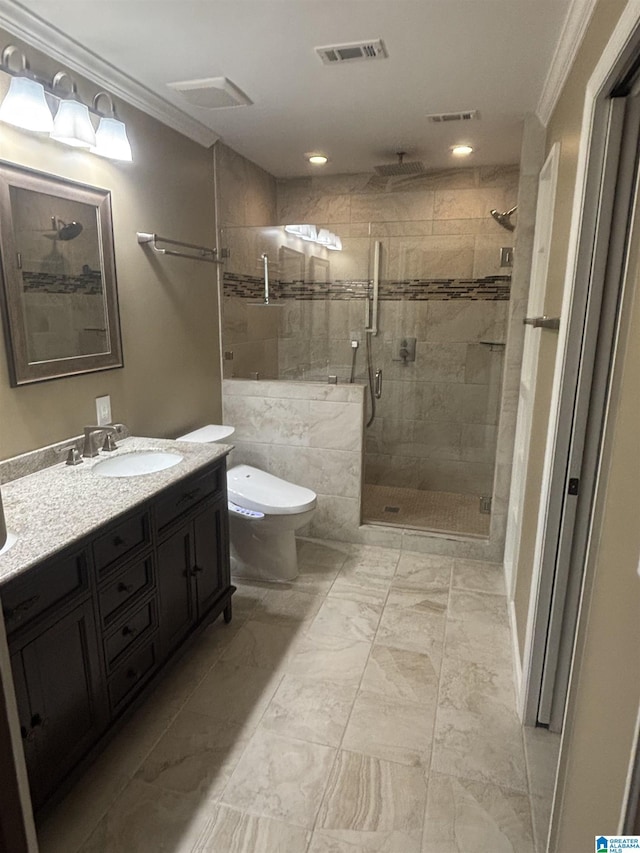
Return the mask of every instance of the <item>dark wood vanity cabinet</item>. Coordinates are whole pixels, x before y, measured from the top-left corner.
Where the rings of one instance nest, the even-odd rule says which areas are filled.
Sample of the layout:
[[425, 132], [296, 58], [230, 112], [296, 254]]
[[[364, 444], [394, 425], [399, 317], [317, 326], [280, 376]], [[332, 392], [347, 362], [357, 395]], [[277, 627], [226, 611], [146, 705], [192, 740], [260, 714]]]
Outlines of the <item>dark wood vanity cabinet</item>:
[[162, 491], [152, 500], [97, 531], [95, 535], [5, 584], [0, 590], [10, 651], [22, 736], [34, 807], [38, 809], [51, 797], [71, 771], [93, 750], [108, 731], [190, 633], [223, 612], [227, 622], [231, 617], [231, 597], [234, 590], [230, 583], [225, 464], [224, 459]]

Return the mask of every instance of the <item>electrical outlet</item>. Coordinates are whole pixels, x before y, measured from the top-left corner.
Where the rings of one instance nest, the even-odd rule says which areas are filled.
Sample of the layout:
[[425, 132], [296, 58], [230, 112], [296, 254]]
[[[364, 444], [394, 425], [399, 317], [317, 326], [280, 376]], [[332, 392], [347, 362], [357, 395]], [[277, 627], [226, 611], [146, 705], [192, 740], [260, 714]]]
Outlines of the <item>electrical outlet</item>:
[[101, 397], [96, 398], [96, 424], [101, 426], [112, 423], [110, 395], [106, 395]]

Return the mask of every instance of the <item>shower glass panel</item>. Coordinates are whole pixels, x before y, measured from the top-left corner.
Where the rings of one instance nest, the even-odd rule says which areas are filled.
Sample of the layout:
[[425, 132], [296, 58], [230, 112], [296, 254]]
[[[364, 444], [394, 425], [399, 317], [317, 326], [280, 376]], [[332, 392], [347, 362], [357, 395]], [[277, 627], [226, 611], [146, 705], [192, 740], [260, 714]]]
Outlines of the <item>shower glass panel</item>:
[[[336, 376], [338, 382], [368, 382], [367, 349], [370, 353], [371, 371], [382, 370], [382, 390], [371, 425], [366, 429], [362, 514], [363, 522], [474, 536], [488, 537], [509, 300], [510, 270], [499, 267], [498, 235], [495, 252], [476, 253], [474, 239], [434, 238], [429, 221], [331, 225], [342, 242], [342, 251], [332, 251], [286, 232], [283, 226], [267, 228], [231, 227], [222, 230], [222, 245], [230, 251], [224, 269], [223, 302], [224, 377], [325, 381]], [[365, 333], [371, 312], [374, 244], [380, 243], [380, 276], [377, 335]], [[264, 303], [264, 253], [269, 260], [270, 304]], [[367, 393], [368, 417], [371, 413], [371, 393]]]

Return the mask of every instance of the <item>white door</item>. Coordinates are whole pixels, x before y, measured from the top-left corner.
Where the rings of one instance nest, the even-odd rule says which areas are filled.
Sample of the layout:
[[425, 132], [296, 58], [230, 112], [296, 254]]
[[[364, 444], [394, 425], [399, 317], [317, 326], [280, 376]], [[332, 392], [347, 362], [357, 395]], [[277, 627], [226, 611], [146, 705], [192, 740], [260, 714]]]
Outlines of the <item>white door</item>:
[[[527, 324], [525, 333], [517, 415], [511, 488], [508, 515], [504, 562], [508, 596], [512, 596], [520, 542], [522, 523], [522, 511], [525, 489], [532, 417], [541, 329]], [[552, 148], [541, 171], [539, 179], [531, 278], [527, 309], [527, 319], [543, 315], [549, 258], [549, 246], [552, 232], [559, 156], [559, 146], [557, 142]]]

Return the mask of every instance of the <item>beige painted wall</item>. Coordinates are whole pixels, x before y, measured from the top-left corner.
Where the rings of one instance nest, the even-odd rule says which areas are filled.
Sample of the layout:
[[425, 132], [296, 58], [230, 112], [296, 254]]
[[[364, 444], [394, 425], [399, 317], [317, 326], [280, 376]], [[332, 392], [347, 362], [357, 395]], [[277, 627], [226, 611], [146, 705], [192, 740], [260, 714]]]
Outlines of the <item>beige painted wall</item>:
[[[3, 339], [0, 343], [0, 459], [80, 433], [82, 425], [95, 422], [95, 396], [111, 394], [113, 419], [126, 423], [135, 434], [168, 437], [221, 417], [221, 384], [219, 367], [216, 266], [177, 258], [150, 257], [136, 242], [135, 231], [155, 231], [160, 235], [213, 246], [215, 237], [212, 153], [126, 104], [117, 104], [120, 116], [126, 122], [134, 154], [133, 164], [118, 164], [3, 125], [0, 135], [0, 159], [112, 191], [113, 224], [125, 368], [13, 388], [9, 386]], [[52, 76], [59, 66], [26, 47], [33, 70]], [[89, 102], [98, 88], [74, 75], [82, 98]], [[0, 30], [4, 44], [18, 42]], [[1, 86], [7, 86], [6, 75], [2, 75]]]
[[[596, 8], [575, 62], [547, 129], [547, 153], [555, 142], [560, 143], [560, 157], [552, 242], [550, 250], [549, 270], [544, 313], [549, 316], [559, 316], [562, 302], [579, 142], [586, 85], [625, 5], [625, 0], [601, 0]], [[515, 606], [520, 654], [523, 653], [530, 592], [538, 508], [540, 497], [543, 463], [556, 352], [557, 337], [547, 333], [541, 337], [526, 486], [522, 517], [523, 523], [515, 589]]]

